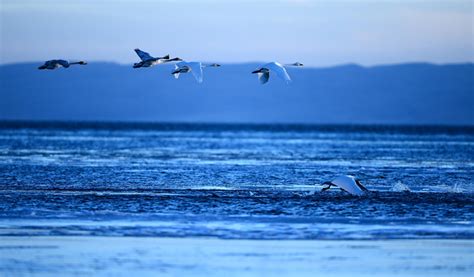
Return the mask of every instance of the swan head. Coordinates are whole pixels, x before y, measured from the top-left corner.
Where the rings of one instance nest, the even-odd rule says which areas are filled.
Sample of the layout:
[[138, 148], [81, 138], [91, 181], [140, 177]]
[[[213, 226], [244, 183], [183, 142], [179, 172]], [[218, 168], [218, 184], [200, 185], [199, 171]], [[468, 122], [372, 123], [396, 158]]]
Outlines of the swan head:
[[290, 65], [294, 66], [299, 67], [305, 66], [303, 64], [299, 62], [296, 62]]
[[40, 70], [42, 70], [47, 68], [47, 66], [46, 65], [42, 65], [37, 68]]
[[219, 67], [222, 65], [215, 63], [208, 65], [210, 67]]
[[87, 62], [83, 61], [79, 61], [78, 64], [83, 65], [87, 65]]

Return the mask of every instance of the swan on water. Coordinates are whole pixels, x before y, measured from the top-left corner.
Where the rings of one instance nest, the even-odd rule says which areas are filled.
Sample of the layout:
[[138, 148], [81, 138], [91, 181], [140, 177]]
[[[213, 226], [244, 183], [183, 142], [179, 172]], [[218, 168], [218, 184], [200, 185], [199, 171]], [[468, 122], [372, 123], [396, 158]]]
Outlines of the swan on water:
[[323, 185], [327, 185], [329, 186], [323, 188], [321, 191], [325, 191], [329, 189], [333, 186], [338, 187], [342, 190], [354, 195], [360, 196], [365, 194], [365, 193], [369, 191], [361, 184], [359, 180], [357, 180], [354, 176], [346, 175], [342, 175], [344, 176], [340, 176], [335, 179], [331, 181], [324, 182]]
[[181, 73], [186, 73], [191, 72], [198, 83], [202, 83], [203, 81], [203, 68], [208, 67], [220, 67], [220, 65], [215, 63], [211, 64], [204, 64], [200, 62], [187, 62], [183, 61], [176, 64], [175, 65], [175, 69], [172, 73], [176, 79], [178, 79]]
[[178, 58], [176, 58], [170, 59], [170, 56], [168, 55], [161, 57], [153, 57], [148, 53], [137, 48], [138, 49], [134, 49], [134, 50], [139, 57], [140, 57], [141, 61], [137, 63], [134, 63], [133, 68], [148, 67], [150, 67], [159, 64], [175, 61], [182, 61], [182, 59]]
[[268, 82], [270, 76], [270, 72], [274, 72], [278, 77], [284, 80], [287, 84], [291, 82], [291, 79], [287, 72], [285, 68], [285, 66], [292, 66], [299, 67], [303, 66], [303, 64], [298, 62], [292, 63], [294, 64], [289, 64], [283, 65], [277, 62], [270, 62], [258, 68], [251, 73], [253, 74], [257, 74], [259, 80], [261, 84], [264, 84]]
[[86, 65], [87, 63], [83, 61], [75, 62], [69, 62], [65, 60], [58, 59], [56, 60], [49, 60], [45, 62], [42, 66], [38, 67], [38, 69], [42, 70], [46, 69], [51, 70], [56, 69], [61, 67], [68, 68], [69, 66], [78, 64], [79, 65]]

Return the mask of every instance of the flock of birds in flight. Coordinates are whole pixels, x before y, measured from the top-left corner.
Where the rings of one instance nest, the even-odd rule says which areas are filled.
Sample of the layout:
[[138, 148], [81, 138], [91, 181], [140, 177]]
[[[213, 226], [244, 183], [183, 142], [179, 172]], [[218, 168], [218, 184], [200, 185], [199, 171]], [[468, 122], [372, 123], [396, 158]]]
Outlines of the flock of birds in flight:
[[[171, 73], [177, 80], [181, 74], [182, 74], [191, 72], [197, 82], [202, 83], [203, 81], [203, 68], [208, 67], [220, 67], [220, 65], [215, 63], [209, 64], [198, 62], [187, 62], [178, 57], [172, 58], [168, 55], [161, 57], [153, 57], [148, 53], [137, 48], [135, 51], [141, 60], [140, 62], [134, 63], [133, 68], [151, 67], [157, 65], [171, 62], [175, 62], [175, 68]], [[269, 63], [262, 65], [252, 72], [252, 74], [257, 74], [259, 80], [261, 84], [267, 83], [270, 77], [271, 72], [288, 83], [292, 81], [285, 67], [290, 66], [300, 67], [304, 64], [297, 62], [290, 64], [283, 65], [277, 62], [269, 62]], [[41, 66], [37, 68], [41, 70], [47, 69], [50, 70], [56, 69], [61, 67], [66, 68], [70, 67], [72, 65], [86, 65], [87, 63], [83, 61], [75, 62], [69, 62], [65, 60], [58, 59], [54, 60], [48, 60]]]
[[[206, 64], [199, 62], [187, 62], [178, 57], [172, 58], [168, 55], [161, 57], [153, 57], [150, 54], [139, 49], [135, 49], [135, 51], [142, 61], [133, 64], [133, 68], [151, 67], [157, 65], [171, 62], [175, 62], [175, 68], [171, 73], [177, 80], [181, 74], [192, 72], [191, 73], [200, 84], [203, 80], [203, 68], [208, 67], [220, 67], [220, 65], [215, 63], [210, 64]], [[277, 62], [270, 62], [259, 67], [250, 73], [257, 74], [260, 83], [264, 84], [268, 82], [271, 72], [288, 83], [292, 81], [284, 66], [293, 66], [300, 67], [304, 65], [298, 62], [291, 64], [283, 65]], [[350, 194], [360, 196], [365, 194], [369, 191], [355, 177], [348, 175], [342, 175], [331, 181], [322, 184], [327, 186], [321, 189], [325, 191], [333, 187], [337, 187]], [[41, 70], [47, 69], [52, 70], [62, 67], [67, 68], [73, 65], [86, 65], [87, 63], [83, 61], [75, 62], [69, 62], [65, 60], [48, 60], [41, 66], [37, 68]]]

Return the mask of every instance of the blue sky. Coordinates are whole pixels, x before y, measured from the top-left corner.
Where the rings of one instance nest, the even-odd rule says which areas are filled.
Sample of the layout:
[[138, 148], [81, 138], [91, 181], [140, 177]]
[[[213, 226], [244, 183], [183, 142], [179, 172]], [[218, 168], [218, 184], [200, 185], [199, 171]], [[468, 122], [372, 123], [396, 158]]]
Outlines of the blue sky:
[[326, 66], [347, 63], [358, 63], [364, 65], [386, 64], [419, 61], [439, 63], [474, 62], [473, 1], [458, 0], [434, 1], [382, 0], [374, 1], [309, 1], [301, 0], [261, 1], [119, 1], [1, 0], [1, 24], [0, 63], [35, 61], [57, 58], [133, 63], [137, 58], [132, 50], [137, 47], [157, 55], [169, 54], [189, 60], [214, 61], [222, 63], [277, 60], [283, 62], [300, 61], [311, 66]]

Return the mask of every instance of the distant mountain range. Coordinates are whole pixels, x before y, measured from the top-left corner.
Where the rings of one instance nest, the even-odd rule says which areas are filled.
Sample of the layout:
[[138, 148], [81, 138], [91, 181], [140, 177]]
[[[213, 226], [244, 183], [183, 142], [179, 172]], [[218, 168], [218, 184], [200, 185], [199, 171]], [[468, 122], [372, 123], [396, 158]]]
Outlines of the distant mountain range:
[[353, 124], [413, 124], [474, 125], [474, 63], [439, 65], [419, 63], [365, 67], [354, 65], [346, 65], [324, 68], [288, 68], [294, 82], [289, 85], [271, 75], [269, 84], [260, 85], [255, 75], [249, 73], [257, 67], [258, 63], [238, 64], [224, 64], [221, 68], [204, 68], [204, 83], [198, 84], [190, 74], [183, 75], [176, 81], [171, 74], [172, 65], [156, 66], [152, 68], [134, 69], [130, 65], [96, 62], [88, 65], [50, 71], [37, 70], [39, 63], [12, 64], [0, 66], [0, 119], [19, 120], [142, 121], [177, 122], [254, 123]]

